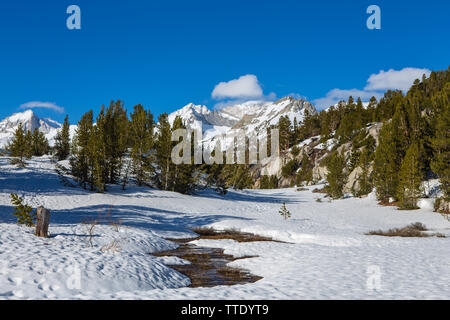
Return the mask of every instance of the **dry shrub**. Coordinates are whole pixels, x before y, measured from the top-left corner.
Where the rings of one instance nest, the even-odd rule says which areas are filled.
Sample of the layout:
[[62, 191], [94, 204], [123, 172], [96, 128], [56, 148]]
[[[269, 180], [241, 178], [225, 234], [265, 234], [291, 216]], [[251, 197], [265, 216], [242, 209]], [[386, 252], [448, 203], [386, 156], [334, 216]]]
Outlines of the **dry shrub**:
[[419, 222], [417, 222], [402, 228], [396, 228], [390, 229], [386, 231], [379, 230], [367, 232], [366, 235], [374, 235], [392, 237], [434, 237], [432, 236], [439, 237], [445, 237], [445, 235], [438, 233], [431, 234], [423, 232], [428, 230], [425, 225]]
[[397, 207], [399, 206], [399, 202], [397, 201], [389, 202], [389, 200], [383, 200], [377, 203], [380, 205], [385, 206], [397, 206]]
[[115, 218], [113, 218], [111, 214], [112, 207], [111, 205], [105, 215], [99, 215], [98, 219], [99, 219], [100, 222], [107, 224], [113, 227], [113, 229], [117, 232], [119, 232], [122, 225], [122, 223], [121, 219]]
[[200, 235], [199, 238], [204, 239], [210, 239], [214, 240], [229, 239], [234, 240], [238, 242], [246, 242], [263, 241], [267, 241], [280, 242], [268, 237], [261, 236], [249, 233], [241, 232], [235, 229], [228, 229], [221, 231], [219, 231], [209, 227], [207, 228], [202, 227], [200, 228], [195, 228], [191, 230]]
[[92, 239], [93, 239], [94, 232], [95, 228], [98, 223], [98, 220], [96, 219], [91, 218], [83, 221], [82, 224], [84, 224], [86, 226], [86, 230], [89, 236], [88, 241], [90, 247], [93, 247]]
[[101, 251], [103, 252], [107, 252], [109, 251], [114, 252], [118, 252], [120, 251], [122, 247], [121, 248], [120, 240], [116, 239], [114, 239], [109, 244], [102, 246]]
[[318, 189], [320, 188], [316, 188], [311, 192], [314, 193], [321, 193], [326, 194], [328, 193], [328, 189], [327, 186], [322, 187], [324, 188]]

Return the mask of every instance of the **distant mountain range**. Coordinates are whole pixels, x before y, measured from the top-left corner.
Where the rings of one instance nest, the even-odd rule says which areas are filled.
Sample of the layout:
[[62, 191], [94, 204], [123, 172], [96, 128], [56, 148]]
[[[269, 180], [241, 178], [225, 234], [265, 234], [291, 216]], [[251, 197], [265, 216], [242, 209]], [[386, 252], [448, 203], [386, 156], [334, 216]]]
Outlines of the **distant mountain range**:
[[[208, 141], [213, 145], [216, 137], [220, 135], [234, 132], [238, 130], [243, 130], [246, 135], [257, 134], [265, 134], [266, 130], [269, 126], [277, 124], [281, 116], [288, 116], [292, 123], [296, 120], [300, 123], [304, 118], [306, 109], [311, 115], [317, 112], [314, 106], [308, 101], [301, 99], [297, 100], [291, 97], [286, 97], [275, 102], [271, 102], [251, 101], [226, 107], [219, 110], [209, 110], [206, 106], [189, 104], [169, 115], [169, 121], [172, 124], [176, 116], [180, 116], [188, 127], [195, 129], [202, 128], [203, 134], [203, 140], [208, 146]], [[61, 124], [49, 118], [41, 119], [31, 110], [13, 114], [0, 122], [0, 147], [5, 147], [12, 138], [19, 124], [22, 123], [24, 129], [33, 131], [36, 127], [43, 133], [49, 141], [50, 145], [54, 145], [57, 130], [61, 128]], [[72, 137], [75, 133], [77, 126], [71, 124], [70, 131]]]
[[311, 115], [317, 112], [312, 103], [302, 99], [297, 100], [291, 97], [286, 97], [275, 102], [270, 102], [250, 101], [245, 103], [229, 106], [219, 110], [210, 110], [205, 106], [190, 104], [174, 112], [169, 115], [169, 120], [172, 124], [176, 116], [180, 116], [188, 127], [195, 129], [202, 128], [203, 134], [203, 140], [206, 147], [213, 147], [215, 144], [215, 140], [219, 135], [233, 133], [242, 130], [248, 136], [255, 134], [265, 136], [267, 128], [278, 123], [280, 117], [287, 116], [293, 124], [295, 118], [299, 122], [303, 121], [306, 109]]
[[[60, 129], [62, 125], [59, 123], [49, 118], [41, 119], [31, 110], [26, 110], [26, 111], [14, 114], [4, 119], [0, 123], [0, 147], [3, 148], [12, 140], [14, 133], [21, 122], [24, 130], [28, 130], [33, 131], [37, 128], [43, 133], [49, 141], [50, 145], [54, 145], [55, 139], [58, 129]], [[71, 136], [73, 136], [75, 132], [77, 125], [72, 125], [70, 129]]]

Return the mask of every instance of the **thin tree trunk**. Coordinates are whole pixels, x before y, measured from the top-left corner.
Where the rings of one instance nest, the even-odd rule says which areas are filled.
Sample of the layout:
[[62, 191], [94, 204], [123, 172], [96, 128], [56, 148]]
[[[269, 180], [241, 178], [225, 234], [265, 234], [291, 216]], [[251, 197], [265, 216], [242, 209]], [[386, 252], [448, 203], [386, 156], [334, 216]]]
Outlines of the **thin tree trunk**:
[[166, 173], [165, 182], [165, 186], [164, 190], [167, 190], [168, 188], [168, 184], [169, 168], [169, 160], [167, 160]]

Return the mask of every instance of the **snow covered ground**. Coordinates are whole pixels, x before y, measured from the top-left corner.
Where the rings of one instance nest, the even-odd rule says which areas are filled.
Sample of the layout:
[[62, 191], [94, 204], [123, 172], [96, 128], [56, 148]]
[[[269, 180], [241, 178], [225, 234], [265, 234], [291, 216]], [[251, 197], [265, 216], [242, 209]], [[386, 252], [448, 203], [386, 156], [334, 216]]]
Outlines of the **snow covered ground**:
[[[31, 160], [28, 169], [20, 169], [10, 166], [6, 158], [0, 158], [0, 299], [305, 299], [450, 299], [450, 238], [393, 238], [364, 235], [367, 231], [405, 226], [414, 222], [423, 222], [430, 230], [450, 236], [450, 222], [430, 208], [413, 211], [399, 211], [394, 207], [380, 207], [372, 196], [366, 198], [316, 202], [321, 195], [308, 191], [298, 192], [294, 189], [230, 191], [225, 197], [209, 191], [190, 196], [144, 188], [131, 187], [124, 191], [115, 186], [108, 194], [97, 194], [62, 186], [49, 160], [44, 157]], [[170, 259], [153, 257], [152, 252], [176, 248], [175, 244], [163, 239], [195, 235], [188, 229], [199, 226], [213, 226], [219, 229], [233, 228], [275, 238], [289, 243], [269, 242], [240, 243], [230, 240], [201, 240], [197, 242], [203, 246], [224, 248], [227, 255], [259, 257], [234, 261], [231, 265], [242, 267], [265, 278], [255, 283], [228, 287], [200, 288], [187, 288], [189, 279], [165, 265]], [[9, 197], [11, 191], [25, 197], [26, 202], [34, 206], [43, 205], [51, 210], [50, 239], [35, 238], [32, 229], [16, 225]], [[93, 237], [89, 238], [89, 224], [82, 223], [99, 217], [105, 221], [122, 222], [118, 227], [110, 223], [94, 226]], [[285, 220], [277, 213], [284, 201], [293, 218]]]

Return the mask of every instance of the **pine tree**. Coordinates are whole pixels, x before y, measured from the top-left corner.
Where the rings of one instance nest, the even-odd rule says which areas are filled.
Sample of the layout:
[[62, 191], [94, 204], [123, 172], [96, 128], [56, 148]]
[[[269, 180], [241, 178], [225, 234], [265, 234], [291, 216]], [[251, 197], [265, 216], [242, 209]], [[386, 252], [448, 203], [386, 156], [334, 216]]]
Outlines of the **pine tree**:
[[[351, 140], [353, 138], [355, 130], [360, 128], [357, 119], [357, 105], [355, 104], [352, 96], [350, 96], [348, 100], [347, 104], [341, 106], [341, 111], [343, 114], [338, 128], [336, 131], [336, 136], [339, 140], [340, 144], [344, 143]], [[362, 103], [361, 106], [362, 109]]]
[[224, 171], [225, 165], [223, 164], [218, 164], [214, 163], [214, 164], [204, 166], [206, 167], [204, 172], [206, 173], [207, 177], [206, 179], [208, 188], [209, 187], [213, 187], [214, 188], [216, 192], [223, 195], [227, 193], [227, 190], [228, 186], [226, 181], [227, 181]]
[[371, 179], [370, 170], [370, 162], [371, 164], [370, 154], [367, 148], [364, 148], [361, 153], [359, 160], [359, 166], [361, 169], [361, 173], [359, 177], [358, 176], [359, 185], [359, 189], [356, 193], [356, 196], [359, 197], [369, 194], [372, 191], [373, 187]]
[[49, 150], [49, 145], [48, 141], [43, 133], [41, 132], [36, 128], [35, 128], [32, 135], [32, 139], [31, 143], [32, 147], [32, 152], [33, 156], [41, 156], [45, 154], [48, 154]]
[[327, 190], [329, 195], [334, 199], [338, 199], [344, 196], [343, 190], [346, 182], [347, 177], [345, 173], [345, 169], [346, 165], [345, 158], [343, 153], [339, 154], [338, 152], [334, 152], [327, 160], [327, 167], [328, 173], [326, 177], [328, 184]]
[[[113, 165], [111, 159], [112, 153], [110, 144], [114, 141], [114, 137], [110, 137], [109, 134], [114, 134], [112, 126], [114, 125], [113, 119], [111, 117], [111, 109], [107, 111], [103, 105], [100, 111], [96, 118], [96, 125], [92, 127], [88, 143], [88, 157], [91, 191], [96, 190], [100, 192], [105, 191], [106, 183], [114, 183], [118, 181], [111, 182], [111, 168]], [[110, 111], [108, 118], [106, 113]]]
[[[193, 163], [192, 154], [191, 157], [191, 163], [187, 164], [183, 163], [177, 165], [173, 164], [173, 168], [171, 172], [171, 183], [173, 191], [185, 194], [190, 193], [195, 188], [196, 182], [195, 172], [196, 170], [195, 166]], [[172, 128], [173, 131], [180, 129], [186, 129], [186, 126], [184, 125], [181, 117], [177, 116], [174, 120]], [[175, 147], [178, 142], [173, 142], [171, 147]], [[184, 156], [181, 153], [180, 156]]]
[[366, 114], [365, 123], [373, 122], [374, 120], [374, 116], [376, 107], [378, 102], [377, 101], [376, 97], [372, 96], [370, 100], [368, 105]]
[[295, 176], [295, 174], [300, 165], [296, 159], [293, 159], [289, 161], [283, 166], [281, 171], [284, 178], [288, 178], [294, 176]]
[[376, 188], [378, 201], [379, 200], [384, 203], [389, 203], [390, 198], [397, 199], [398, 175], [400, 168], [402, 156], [401, 144], [399, 141], [399, 135], [396, 124], [392, 121], [384, 124], [381, 130], [378, 138], [379, 140], [379, 144], [375, 151], [374, 162], [374, 181]]
[[290, 212], [286, 207], [286, 203], [284, 201], [283, 204], [280, 210], [279, 211], [280, 215], [286, 220], [291, 217], [291, 213]]
[[129, 122], [126, 109], [125, 109], [122, 101], [118, 100], [117, 102], [111, 101], [110, 105], [106, 110], [102, 105], [102, 110], [97, 120], [97, 126], [99, 129], [99, 138], [102, 142], [104, 150], [103, 178], [106, 183], [114, 184], [118, 182], [120, 176], [122, 160], [126, 153], [129, 140], [128, 132], [129, 126]]
[[374, 111], [373, 122], [383, 122], [388, 120], [392, 118], [396, 110], [396, 106], [403, 101], [404, 97], [402, 91], [398, 90], [399, 91], [394, 91], [388, 90], [380, 100], [377, 105]]
[[7, 149], [10, 153], [10, 156], [15, 157], [15, 159], [12, 159], [11, 162], [12, 164], [16, 164], [21, 167], [24, 167], [26, 164], [24, 159], [30, 159], [32, 154], [31, 149], [31, 140], [29, 130], [26, 135], [21, 123], [19, 123], [18, 127], [15, 131], [14, 136], [12, 140], [7, 147]]
[[239, 189], [240, 190], [252, 187], [253, 180], [250, 174], [250, 166], [245, 164], [225, 164], [223, 170], [223, 175], [226, 180], [226, 185], [227, 185], [235, 189]]
[[153, 138], [154, 132], [153, 134], [154, 128], [153, 115], [148, 111], [144, 110], [143, 105], [135, 105], [134, 111], [131, 115], [130, 137], [131, 143], [131, 153], [133, 173], [134, 173], [138, 187], [141, 186], [148, 182], [149, 178], [149, 173], [152, 169], [151, 164], [152, 157], [151, 156], [151, 150], [154, 144]]
[[78, 124], [75, 136], [73, 140], [73, 148], [72, 157], [70, 158], [71, 172], [72, 174], [81, 186], [86, 189], [89, 182], [92, 184], [91, 173], [90, 173], [92, 166], [90, 159], [91, 158], [90, 153], [91, 136], [93, 131], [93, 113], [91, 109], [90, 111], [84, 114], [78, 123]]
[[313, 171], [313, 165], [311, 161], [307, 155], [303, 155], [300, 166], [300, 170], [298, 172], [296, 176], [296, 185], [300, 185], [304, 182], [309, 182], [313, 180], [313, 174], [312, 169]]
[[72, 174], [83, 188], [90, 187], [91, 191], [105, 192], [107, 183], [115, 184], [121, 182], [121, 172], [129, 140], [128, 134], [129, 122], [126, 112], [121, 101], [113, 102], [107, 110], [103, 105], [96, 119], [96, 126], [93, 125], [93, 114], [92, 110], [85, 114], [79, 122], [76, 134], [73, 140], [73, 148], [72, 156], [70, 160]]
[[278, 123], [279, 135], [280, 150], [282, 154], [286, 153], [290, 146], [292, 133], [291, 122], [287, 116], [281, 116]]
[[102, 130], [105, 129], [97, 123], [97, 125], [93, 126], [89, 137], [87, 150], [88, 160], [88, 182], [90, 186], [90, 190], [93, 191], [102, 192], [106, 191], [106, 182], [108, 177], [108, 173], [105, 169], [106, 165], [105, 151], [106, 147], [102, 138], [104, 134]]
[[[448, 202], [450, 199], [450, 105], [447, 100], [443, 105], [443, 109], [436, 122], [436, 126], [434, 138], [432, 139], [433, 157], [431, 163], [432, 170], [439, 176], [439, 180], [441, 184], [441, 189]], [[449, 87], [449, 93], [450, 91], [450, 85]]]
[[127, 115], [127, 110], [123, 106], [123, 102], [119, 101], [115, 103], [114, 116], [114, 123], [116, 136], [116, 140], [112, 144], [112, 157], [115, 159], [114, 164], [114, 168], [112, 168], [110, 175], [110, 183], [118, 183], [120, 178], [122, 169], [123, 159], [127, 153], [129, 144], [129, 132], [130, 122]]
[[28, 129], [25, 133], [25, 137], [24, 138], [26, 142], [26, 158], [29, 159], [33, 156], [33, 141], [32, 132], [29, 130]]
[[121, 175], [121, 179], [120, 183], [121, 183], [122, 190], [125, 190], [129, 182], [129, 175], [131, 171], [132, 164], [132, 160], [126, 159], [124, 159], [123, 162], [124, 162], [121, 166], [123, 169]]
[[269, 189], [269, 185], [270, 181], [269, 180], [269, 176], [267, 175], [262, 175], [260, 181], [260, 189]]
[[278, 177], [275, 175], [271, 175], [269, 179], [269, 189], [277, 189], [278, 187]]
[[366, 118], [365, 114], [366, 112], [364, 108], [362, 103], [361, 98], [358, 98], [355, 110], [354, 124], [353, 125], [354, 129], [357, 129], [361, 128], [366, 124], [365, 119]]
[[56, 153], [55, 155], [58, 161], [64, 160], [68, 158], [70, 154], [70, 131], [69, 133], [70, 126], [68, 120], [68, 115], [66, 115], [61, 130], [58, 130], [55, 140], [55, 147]]
[[157, 178], [157, 183], [161, 189], [165, 190], [169, 190], [170, 186], [170, 178], [172, 161], [171, 160], [172, 143], [171, 138], [171, 127], [169, 122], [167, 113], [162, 113], [158, 118], [158, 132], [156, 144], [156, 162], [158, 166], [160, 172]]
[[34, 225], [34, 223], [36, 219], [36, 213], [31, 211], [33, 211], [33, 210], [31, 206], [24, 204], [23, 203], [23, 198], [18, 196], [18, 195], [14, 193], [10, 194], [12, 204], [15, 206], [14, 209], [13, 215], [17, 217], [18, 219], [17, 223], [19, 224], [23, 224], [29, 227], [35, 226]]
[[360, 159], [361, 153], [356, 143], [355, 142], [356, 138], [352, 143], [352, 147], [350, 155], [349, 166], [349, 172], [352, 172], [358, 165], [360, 161]]
[[301, 149], [297, 146], [293, 146], [295, 147], [292, 147], [291, 152], [294, 158], [297, 158], [300, 154]]
[[420, 151], [419, 143], [415, 142], [408, 149], [405, 157], [402, 163], [399, 174], [398, 197], [401, 209], [417, 209], [417, 201], [421, 193], [421, 183], [423, 176], [422, 165], [419, 159]]
[[299, 124], [296, 117], [294, 117], [293, 128], [292, 134], [291, 137], [291, 145], [292, 145], [296, 144], [299, 139]]
[[234, 165], [229, 165], [234, 167], [234, 172], [232, 176], [232, 180], [231, 185], [234, 189], [242, 190], [243, 189], [250, 188], [252, 184], [252, 179], [249, 170], [249, 165], [241, 164], [238, 164]]

